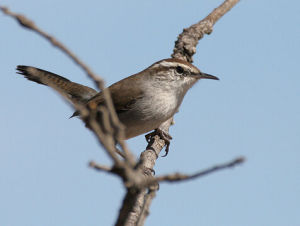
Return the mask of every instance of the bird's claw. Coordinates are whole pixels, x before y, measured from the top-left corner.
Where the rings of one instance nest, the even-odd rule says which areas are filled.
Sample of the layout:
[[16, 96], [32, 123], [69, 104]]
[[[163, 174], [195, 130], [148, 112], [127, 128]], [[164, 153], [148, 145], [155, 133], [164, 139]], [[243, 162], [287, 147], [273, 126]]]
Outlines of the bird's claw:
[[165, 150], [165, 154], [161, 157], [163, 157], [167, 156], [169, 151], [170, 141], [172, 138], [169, 133], [166, 132], [158, 128], [159, 129], [156, 129], [152, 132], [148, 134], [145, 135], [146, 141], [149, 143], [151, 140], [155, 135], [159, 135], [161, 139], [165, 141], [165, 146], [166, 146]]

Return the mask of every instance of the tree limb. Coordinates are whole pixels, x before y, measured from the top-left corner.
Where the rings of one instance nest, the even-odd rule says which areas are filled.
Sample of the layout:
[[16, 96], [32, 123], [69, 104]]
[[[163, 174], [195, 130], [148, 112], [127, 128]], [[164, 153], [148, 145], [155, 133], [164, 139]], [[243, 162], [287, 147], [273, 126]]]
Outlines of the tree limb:
[[192, 63], [193, 61], [192, 57], [196, 52], [196, 47], [200, 39], [203, 38], [204, 34], [211, 34], [213, 30], [213, 25], [226, 13], [236, 4], [240, 1], [238, 0], [225, 0], [220, 6], [215, 9], [206, 17], [202, 20], [188, 28], [184, 29], [182, 33], [178, 37], [177, 41], [175, 42], [175, 46], [173, 52], [172, 57], [182, 59]]

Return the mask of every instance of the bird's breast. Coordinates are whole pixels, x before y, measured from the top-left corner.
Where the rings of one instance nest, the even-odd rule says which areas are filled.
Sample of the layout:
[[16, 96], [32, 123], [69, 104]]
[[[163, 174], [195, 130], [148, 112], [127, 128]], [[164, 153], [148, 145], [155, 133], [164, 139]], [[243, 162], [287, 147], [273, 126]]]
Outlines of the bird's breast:
[[136, 108], [141, 114], [144, 120], [153, 120], [164, 121], [170, 118], [177, 110], [179, 104], [176, 95], [170, 93], [157, 90], [156, 91], [145, 93], [145, 94], [144, 98], [141, 98], [136, 104]]
[[133, 104], [131, 109], [123, 113], [119, 114], [119, 118], [126, 128], [126, 139], [133, 137], [143, 134], [159, 127], [160, 124], [164, 122], [175, 114], [180, 104], [176, 96], [172, 94], [164, 92], [160, 92], [156, 90], [156, 92], [145, 91], [145, 92], [142, 98], [140, 98]]

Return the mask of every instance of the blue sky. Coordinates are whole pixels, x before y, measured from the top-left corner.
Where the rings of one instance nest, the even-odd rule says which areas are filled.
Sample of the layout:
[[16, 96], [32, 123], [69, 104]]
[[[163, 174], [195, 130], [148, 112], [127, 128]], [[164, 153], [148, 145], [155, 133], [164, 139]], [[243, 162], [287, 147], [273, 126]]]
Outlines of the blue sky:
[[[264, 1], [254, 0], [241, 2], [215, 25], [214, 32], [200, 41], [193, 63], [203, 71], [220, 77], [220, 81], [202, 81], [195, 85], [185, 98], [179, 113], [175, 117], [176, 124], [169, 130], [173, 138], [169, 155], [165, 158], [159, 158], [155, 169], [158, 175], [178, 171], [188, 173], [243, 155], [248, 161], [241, 166], [200, 179], [177, 184], [162, 184], [156, 198], [153, 202], [146, 225], [266, 226], [291, 226], [300, 225], [300, 112], [299, 39], [300, 3], [295, 0]], [[92, 82], [63, 54], [35, 34], [19, 27], [14, 20], [1, 14], [0, 27], [1, 31], [0, 42], [1, 77], [0, 90], [2, 104], [0, 122], [0, 225], [11, 226], [47, 226], [54, 225], [75, 226], [113, 225], [125, 191], [117, 177], [96, 172], [86, 166], [90, 160], [109, 165], [110, 161], [98, 145], [94, 137], [78, 119], [68, 120], [73, 111], [58, 95], [48, 88], [30, 82], [15, 73], [15, 67], [19, 64], [36, 66], [62, 75], [76, 82], [91, 86]], [[108, 85], [132, 74], [142, 70], [154, 62], [170, 56], [177, 36], [183, 29], [200, 20], [223, 1], [213, 0], [123, 1], [119, 0], [105, 1], [88, 0], [84, 1], [70, 1], [48, 0], [38, 1], [2, 0], [1, 4], [9, 6], [13, 11], [22, 12], [35, 21], [37, 25], [54, 35], [91, 66], [94, 71], [103, 77]], [[147, 146], [144, 137], [140, 136], [128, 141], [131, 150], [137, 155]]]

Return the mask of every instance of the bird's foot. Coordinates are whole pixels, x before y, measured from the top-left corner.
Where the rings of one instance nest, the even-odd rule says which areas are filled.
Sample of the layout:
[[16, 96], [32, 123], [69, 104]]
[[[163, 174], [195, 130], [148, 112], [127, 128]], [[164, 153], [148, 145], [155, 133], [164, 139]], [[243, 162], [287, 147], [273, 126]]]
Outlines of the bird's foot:
[[166, 145], [165, 151], [165, 155], [161, 156], [163, 157], [167, 156], [169, 151], [170, 141], [172, 138], [169, 133], [162, 130], [158, 128], [159, 129], [156, 129], [152, 132], [148, 134], [145, 135], [146, 141], [149, 143], [151, 140], [155, 135], [159, 135], [161, 139], [165, 141], [165, 147]]

